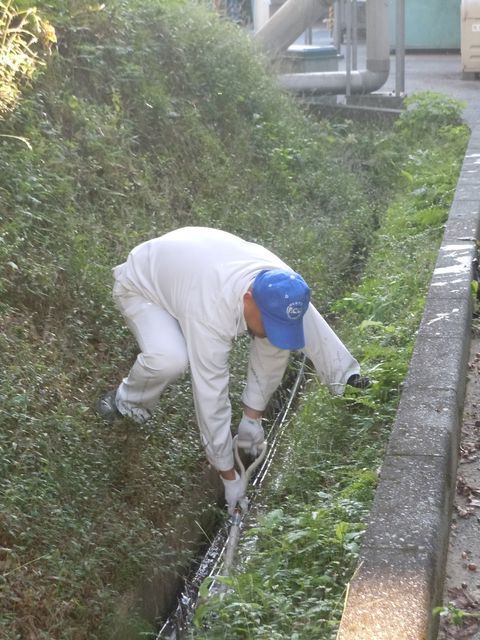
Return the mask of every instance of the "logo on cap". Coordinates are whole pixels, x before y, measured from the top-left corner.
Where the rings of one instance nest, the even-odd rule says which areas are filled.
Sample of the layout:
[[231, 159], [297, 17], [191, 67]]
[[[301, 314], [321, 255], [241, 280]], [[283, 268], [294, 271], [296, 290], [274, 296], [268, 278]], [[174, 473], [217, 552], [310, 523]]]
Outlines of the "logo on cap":
[[288, 305], [286, 309], [286, 313], [288, 317], [292, 320], [297, 320], [298, 318], [303, 316], [304, 310], [304, 306], [302, 302], [298, 301], [297, 302], [293, 302]]

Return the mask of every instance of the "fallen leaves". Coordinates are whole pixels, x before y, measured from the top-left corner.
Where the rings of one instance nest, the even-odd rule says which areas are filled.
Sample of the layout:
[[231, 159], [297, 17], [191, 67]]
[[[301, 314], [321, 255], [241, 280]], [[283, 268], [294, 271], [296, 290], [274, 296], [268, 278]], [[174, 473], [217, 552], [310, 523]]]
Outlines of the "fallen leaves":
[[470, 638], [479, 630], [480, 626], [479, 602], [470, 596], [465, 587], [456, 587], [448, 589], [448, 596], [449, 600], [448, 605], [441, 613], [441, 626], [444, 633], [444, 637], [449, 640], [457, 640]]
[[[452, 520], [450, 553], [451, 561], [448, 570], [447, 589], [444, 598], [444, 606], [437, 610], [440, 615], [440, 628], [438, 636], [439, 640], [459, 640], [463, 639], [478, 640], [480, 629], [480, 581], [478, 576], [480, 569], [480, 550], [478, 534], [478, 523], [480, 523], [480, 444], [480, 422], [477, 418], [480, 412], [480, 350], [477, 345], [474, 356], [469, 364], [469, 370], [475, 369], [475, 375], [470, 375], [464, 410], [461, 439], [459, 466], [457, 474], [455, 507], [456, 517]], [[480, 346], [480, 338], [476, 341]]]
[[480, 457], [480, 442], [463, 442], [460, 448], [460, 464], [466, 464], [471, 463], [477, 461]]
[[463, 507], [459, 505], [455, 505], [455, 509], [459, 517], [463, 518], [467, 518], [474, 514], [474, 507]]
[[459, 475], [457, 478], [456, 489], [458, 495], [464, 498], [465, 505], [456, 504], [455, 509], [459, 517], [467, 518], [475, 513], [475, 509], [480, 507], [480, 488], [472, 485], [467, 482], [464, 477]]

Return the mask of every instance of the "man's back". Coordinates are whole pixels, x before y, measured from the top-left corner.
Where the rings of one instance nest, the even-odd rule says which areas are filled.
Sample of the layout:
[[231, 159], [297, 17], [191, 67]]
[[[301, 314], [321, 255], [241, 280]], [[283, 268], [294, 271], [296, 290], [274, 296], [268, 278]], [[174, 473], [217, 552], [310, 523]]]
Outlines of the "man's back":
[[193, 316], [216, 325], [230, 325], [241, 310], [243, 296], [259, 272], [265, 269], [279, 268], [288, 269], [287, 265], [270, 251], [256, 244], [248, 242], [224, 231], [201, 227], [184, 227], [143, 243], [132, 250], [125, 264], [120, 266], [122, 270], [121, 277], [146, 298], [166, 309], [173, 317]]

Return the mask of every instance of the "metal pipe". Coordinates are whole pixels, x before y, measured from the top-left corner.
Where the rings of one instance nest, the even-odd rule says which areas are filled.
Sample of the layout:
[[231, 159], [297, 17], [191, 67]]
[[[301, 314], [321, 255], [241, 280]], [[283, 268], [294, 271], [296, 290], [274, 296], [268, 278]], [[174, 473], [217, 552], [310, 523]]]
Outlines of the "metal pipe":
[[341, 0], [335, 0], [334, 5], [334, 12], [333, 16], [334, 22], [333, 27], [333, 43], [336, 49], [340, 52], [342, 40], [341, 33], [342, 25], [342, 21]]
[[366, 24], [367, 34], [366, 51], [367, 55], [366, 66], [368, 71], [381, 74], [386, 74], [385, 81], [388, 76], [390, 65], [388, 18], [388, 0], [367, 0], [366, 7]]
[[259, 44], [262, 49], [273, 57], [282, 52], [299, 37], [320, 18], [322, 10], [322, 4], [317, 0], [287, 0], [257, 32], [254, 36], [254, 40]]
[[347, 0], [346, 5], [345, 19], [346, 27], [346, 34], [345, 38], [346, 48], [345, 58], [346, 66], [346, 83], [345, 92], [346, 96], [351, 96], [351, 82], [352, 60], [352, 4], [351, 0]]
[[396, 35], [395, 58], [395, 92], [397, 97], [401, 96], [405, 91], [405, 0], [396, 0]]
[[[388, 33], [388, 0], [367, 0], [366, 11], [367, 41], [367, 50], [366, 69], [359, 71], [352, 71], [350, 75], [350, 89], [352, 93], [368, 93], [378, 90], [388, 79], [390, 64]], [[298, 38], [308, 25], [318, 19], [318, 8], [320, 4], [317, 0], [288, 0], [253, 38], [269, 53], [278, 54]], [[299, 74], [284, 74], [279, 77], [280, 85], [292, 92], [312, 95], [345, 94], [347, 85], [346, 72], [316, 72]], [[300, 15], [302, 9], [305, 13]], [[294, 24], [289, 23], [290, 18]], [[276, 16], [277, 20], [272, 24]]]
[[358, 9], [357, 0], [353, 0], [352, 5], [352, 69], [357, 71], [358, 65], [357, 55], [358, 51]]

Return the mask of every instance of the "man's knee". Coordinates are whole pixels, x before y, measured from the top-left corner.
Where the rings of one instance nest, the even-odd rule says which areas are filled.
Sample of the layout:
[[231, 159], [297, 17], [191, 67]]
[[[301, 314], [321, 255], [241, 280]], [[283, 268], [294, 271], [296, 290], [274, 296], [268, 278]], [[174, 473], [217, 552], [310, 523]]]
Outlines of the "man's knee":
[[180, 352], [180, 350], [165, 352], [160, 354], [156, 353], [140, 353], [137, 360], [140, 365], [149, 376], [153, 378], [161, 378], [165, 380], [173, 380], [184, 374], [188, 367], [188, 360], [186, 352]]

